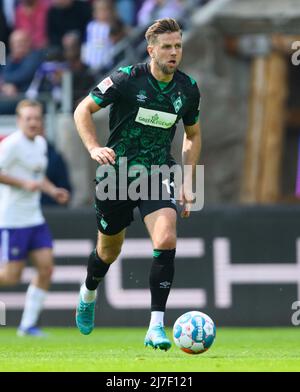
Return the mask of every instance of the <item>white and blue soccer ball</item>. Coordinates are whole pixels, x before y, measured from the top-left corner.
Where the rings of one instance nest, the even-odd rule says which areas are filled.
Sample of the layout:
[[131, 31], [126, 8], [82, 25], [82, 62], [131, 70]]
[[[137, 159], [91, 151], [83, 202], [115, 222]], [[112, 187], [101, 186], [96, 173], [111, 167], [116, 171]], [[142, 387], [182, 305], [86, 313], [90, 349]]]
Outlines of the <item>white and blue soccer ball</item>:
[[204, 313], [197, 311], [189, 311], [178, 318], [175, 323], [173, 329], [173, 338], [176, 345], [183, 351], [190, 354], [200, 354], [206, 351], [210, 348], [214, 341], [216, 336], [216, 329], [215, 325], [213, 321], [209, 316]]

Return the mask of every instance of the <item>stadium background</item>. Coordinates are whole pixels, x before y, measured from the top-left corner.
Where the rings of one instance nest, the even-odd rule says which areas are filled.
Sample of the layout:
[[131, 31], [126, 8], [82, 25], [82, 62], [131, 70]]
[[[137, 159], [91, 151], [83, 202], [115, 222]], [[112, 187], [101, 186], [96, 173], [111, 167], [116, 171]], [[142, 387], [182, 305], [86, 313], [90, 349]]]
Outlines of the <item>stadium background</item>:
[[[205, 210], [193, 214], [189, 220], [178, 220], [178, 250], [177, 273], [166, 321], [169, 326], [184, 311], [197, 308], [209, 314], [219, 326], [292, 326], [292, 304], [300, 298], [299, 188], [297, 190], [299, 147], [299, 91], [296, 87], [300, 68], [291, 61], [296, 48], [292, 49], [292, 43], [300, 39], [299, 25], [300, 7], [298, 1], [256, 0], [211, 0], [201, 2], [183, 1], [186, 12], [183, 17], [185, 50], [182, 69], [196, 78], [202, 92], [201, 117], [203, 136], [203, 150], [200, 163], [205, 165]], [[94, 245], [96, 237], [94, 212], [92, 206], [92, 180], [95, 168], [81, 145], [74, 129], [72, 117], [72, 72], [66, 68], [62, 82], [62, 102], [56, 103], [49, 94], [41, 93], [39, 97], [45, 102], [47, 137], [64, 157], [68, 167], [73, 190], [73, 200], [68, 208], [45, 207], [45, 213], [55, 238], [56, 269], [52, 286], [41, 321], [42, 325], [57, 326], [73, 326], [78, 289], [85, 274], [86, 257]], [[103, 311], [97, 312], [96, 320], [97, 326], [145, 326], [148, 321], [148, 307], [147, 278], [151, 260], [151, 246], [139, 217], [129, 229], [121, 260], [110, 272], [99, 293], [98, 305]], [[116, 67], [145, 59], [145, 48], [142, 39], [144, 28], [135, 25], [118, 46]], [[31, 272], [30, 265], [23, 277], [23, 282], [16, 288], [0, 290], [0, 300], [6, 304], [8, 326], [17, 325]], [[104, 141], [108, 134], [107, 109], [95, 115], [100, 140]], [[14, 130], [15, 119], [13, 115], [1, 114], [0, 134], [4, 136]], [[179, 162], [183, 129], [179, 128], [174, 143], [174, 154]]]

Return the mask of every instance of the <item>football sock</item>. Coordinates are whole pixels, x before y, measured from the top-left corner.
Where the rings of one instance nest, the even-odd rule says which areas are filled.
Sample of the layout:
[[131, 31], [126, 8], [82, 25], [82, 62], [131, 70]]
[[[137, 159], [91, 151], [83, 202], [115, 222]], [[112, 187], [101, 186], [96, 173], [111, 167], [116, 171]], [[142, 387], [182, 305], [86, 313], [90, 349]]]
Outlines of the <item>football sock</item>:
[[176, 249], [169, 250], [165, 250], [153, 249], [153, 261], [150, 273], [150, 280], [149, 278], [151, 297], [151, 311], [154, 312], [155, 311], [164, 312], [169, 294], [172, 285], [174, 274], [174, 261]]
[[155, 325], [160, 324], [163, 326], [164, 326], [164, 312], [160, 311], [153, 311], [151, 312], [150, 327], [151, 327]]
[[46, 297], [47, 291], [30, 284], [27, 290], [25, 300], [25, 304], [20, 325], [20, 328], [24, 330], [36, 325]]
[[89, 290], [96, 290], [100, 282], [102, 281], [110, 266], [109, 264], [103, 262], [99, 256], [98, 255], [96, 249], [94, 249], [90, 256], [88, 260], [87, 275], [85, 283], [86, 288]]
[[97, 291], [95, 290], [88, 290], [84, 282], [80, 289], [80, 291], [81, 299], [86, 303], [91, 303], [95, 301], [97, 295]]

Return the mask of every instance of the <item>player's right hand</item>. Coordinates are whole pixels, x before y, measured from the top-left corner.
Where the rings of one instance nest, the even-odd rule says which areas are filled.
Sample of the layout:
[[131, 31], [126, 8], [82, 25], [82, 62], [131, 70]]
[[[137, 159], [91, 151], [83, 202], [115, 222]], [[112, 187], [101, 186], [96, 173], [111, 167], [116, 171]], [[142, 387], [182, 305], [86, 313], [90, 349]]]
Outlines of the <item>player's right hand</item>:
[[23, 189], [27, 191], [32, 192], [40, 190], [42, 185], [41, 182], [34, 181], [28, 180], [23, 182]]
[[107, 163], [115, 164], [115, 151], [108, 147], [95, 147], [90, 150], [90, 155], [92, 159], [97, 161], [100, 164], [109, 164]]
[[190, 216], [191, 210], [191, 206], [194, 202], [194, 197], [189, 190], [191, 189], [186, 183], [185, 186], [183, 184], [180, 189], [180, 193], [179, 204], [183, 207], [181, 213], [181, 217], [183, 218], [187, 218]]

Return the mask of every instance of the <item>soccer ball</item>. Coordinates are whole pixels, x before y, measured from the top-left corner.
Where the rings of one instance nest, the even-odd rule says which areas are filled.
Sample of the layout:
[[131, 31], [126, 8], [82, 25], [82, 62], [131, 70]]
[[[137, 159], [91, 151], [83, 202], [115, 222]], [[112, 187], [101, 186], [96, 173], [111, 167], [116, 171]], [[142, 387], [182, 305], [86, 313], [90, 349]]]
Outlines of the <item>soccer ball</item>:
[[216, 328], [214, 323], [212, 319], [207, 315], [201, 312], [197, 311], [189, 311], [178, 318], [175, 323], [173, 329], [173, 338], [176, 345], [183, 351], [190, 354], [200, 354], [208, 350], [213, 343], [216, 335]]

